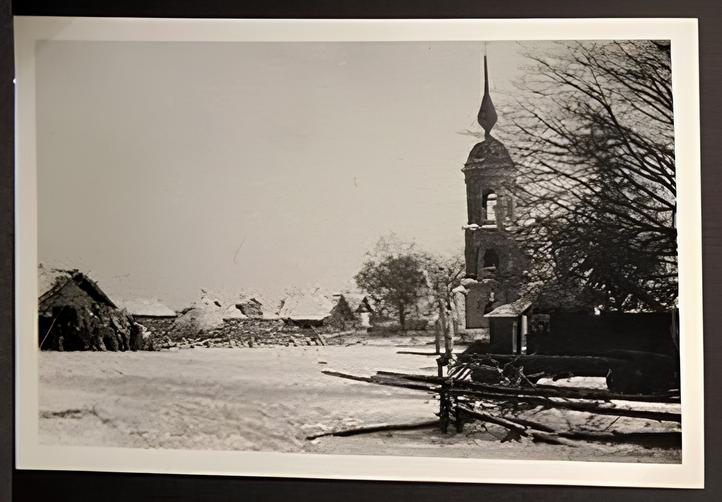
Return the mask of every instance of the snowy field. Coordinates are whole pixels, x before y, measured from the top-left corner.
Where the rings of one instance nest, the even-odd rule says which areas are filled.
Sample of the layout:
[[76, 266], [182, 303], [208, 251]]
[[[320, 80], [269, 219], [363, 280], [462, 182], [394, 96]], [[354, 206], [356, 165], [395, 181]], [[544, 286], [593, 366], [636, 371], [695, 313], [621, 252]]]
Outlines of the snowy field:
[[[643, 462], [667, 463], [681, 461], [680, 449], [646, 448], [632, 445], [579, 443], [575, 446], [541, 444], [525, 439], [521, 442], [500, 442], [505, 430], [469, 423], [462, 433], [443, 434], [436, 429], [377, 433], [346, 437], [322, 437], [309, 442], [308, 435], [356, 426], [433, 420], [439, 403], [427, 392], [352, 381], [322, 374], [324, 369], [368, 376], [381, 369], [436, 375], [435, 357], [397, 354], [398, 350], [431, 351], [433, 346], [400, 347], [389, 343], [382, 345], [361, 344], [350, 346], [268, 347], [249, 349], [196, 349], [154, 352], [40, 352], [40, 437], [43, 444], [156, 448], [331, 453], [336, 454], [359, 454]], [[626, 431], [670, 430], [674, 426], [636, 419], [594, 418], [579, 412], [544, 410], [535, 413], [533, 419], [555, 425]]]

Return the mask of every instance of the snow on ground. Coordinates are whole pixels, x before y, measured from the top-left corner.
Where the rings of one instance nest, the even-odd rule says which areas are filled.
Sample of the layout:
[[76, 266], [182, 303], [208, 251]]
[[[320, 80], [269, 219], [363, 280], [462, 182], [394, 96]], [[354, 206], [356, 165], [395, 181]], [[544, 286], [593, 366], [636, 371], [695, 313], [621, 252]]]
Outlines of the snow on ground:
[[[251, 349], [201, 349], [153, 352], [40, 352], [40, 437], [43, 444], [222, 450], [231, 450], [357, 454], [649, 462], [680, 462], [682, 453], [676, 449], [646, 449], [640, 446], [581, 443], [576, 447], [520, 442], [499, 442], [505, 430], [469, 424], [462, 433], [444, 434], [435, 429], [397, 432], [384, 432], [348, 437], [324, 437], [308, 442], [307, 435], [362, 425], [417, 422], [434, 419], [439, 403], [425, 392], [352, 381], [321, 374], [324, 369], [369, 376], [380, 370], [436, 374], [434, 357], [398, 354], [399, 346], [384, 344], [355, 346], [264, 347]], [[592, 424], [584, 413], [537, 410], [529, 417], [552, 425], [609, 427], [613, 430], [663, 430], [659, 424], [639, 420], [597, 416]], [[418, 345], [412, 350], [431, 351], [429, 345]]]

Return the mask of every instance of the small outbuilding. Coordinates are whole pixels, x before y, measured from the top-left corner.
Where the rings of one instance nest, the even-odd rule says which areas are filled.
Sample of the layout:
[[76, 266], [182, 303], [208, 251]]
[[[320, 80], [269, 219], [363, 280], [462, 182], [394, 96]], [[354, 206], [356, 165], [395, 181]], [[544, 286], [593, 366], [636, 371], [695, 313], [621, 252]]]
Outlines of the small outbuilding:
[[489, 322], [490, 352], [500, 354], [526, 354], [527, 348], [527, 337], [529, 330], [529, 313], [534, 303], [534, 298], [527, 296], [519, 299], [514, 302], [500, 306], [485, 315]]
[[678, 344], [678, 318], [676, 312], [590, 312], [549, 307], [539, 287], [532, 287], [514, 302], [502, 305], [485, 315], [489, 322], [490, 352], [502, 354], [590, 355], [602, 356], [620, 352], [639, 353], [652, 353], [676, 357]]

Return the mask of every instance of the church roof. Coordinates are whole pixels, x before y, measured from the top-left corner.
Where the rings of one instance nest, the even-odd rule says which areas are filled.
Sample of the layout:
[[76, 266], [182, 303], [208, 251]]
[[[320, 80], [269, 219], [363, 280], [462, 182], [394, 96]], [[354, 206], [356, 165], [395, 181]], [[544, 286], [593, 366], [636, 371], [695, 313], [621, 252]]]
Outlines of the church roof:
[[472, 149], [466, 163], [465, 169], [481, 168], [485, 167], [500, 168], [513, 168], [514, 164], [508, 151], [504, 145], [496, 138], [488, 136], [485, 140], [475, 145]]
[[464, 170], [483, 168], [513, 168], [514, 165], [510, 155], [505, 146], [498, 140], [491, 135], [491, 131], [497, 121], [497, 114], [490, 95], [487, 62], [487, 57], [485, 53], [483, 60], [484, 72], [484, 92], [479, 112], [477, 118], [479, 123], [484, 130], [485, 134], [485, 139], [473, 147], [467, 160]]

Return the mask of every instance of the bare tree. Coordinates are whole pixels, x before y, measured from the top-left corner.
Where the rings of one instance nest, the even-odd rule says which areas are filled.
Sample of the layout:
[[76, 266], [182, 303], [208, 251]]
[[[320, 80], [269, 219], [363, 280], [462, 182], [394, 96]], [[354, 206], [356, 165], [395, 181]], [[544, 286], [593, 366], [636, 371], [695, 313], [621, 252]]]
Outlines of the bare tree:
[[378, 240], [374, 250], [368, 253], [361, 269], [355, 277], [356, 282], [358, 287], [394, 310], [398, 317], [401, 330], [406, 330], [406, 317], [410, 311], [427, 292], [427, 285], [424, 273], [424, 261], [420, 253], [416, 251], [413, 243], [404, 243], [398, 240], [395, 235]]
[[519, 167], [518, 193], [519, 209], [514, 233], [531, 253], [535, 277], [561, 286], [593, 291], [599, 304], [610, 309], [643, 308], [661, 310], [674, 306], [677, 295], [676, 193], [670, 48], [667, 42], [643, 41], [567, 42], [543, 54], [530, 52], [526, 55], [535, 63], [517, 84], [516, 103], [504, 115], [507, 125], [501, 132]]
[[440, 353], [442, 336], [449, 341], [454, 334], [454, 327], [450, 315], [453, 298], [453, 289], [460, 285], [465, 273], [465, 265], [463, 257], [459, 255], [445, 256], [426, 253], [422, 255], [424, 274], [426, 278], [428, 290], [438, 313], [438, 323], [436, 337], [436, 352]]

